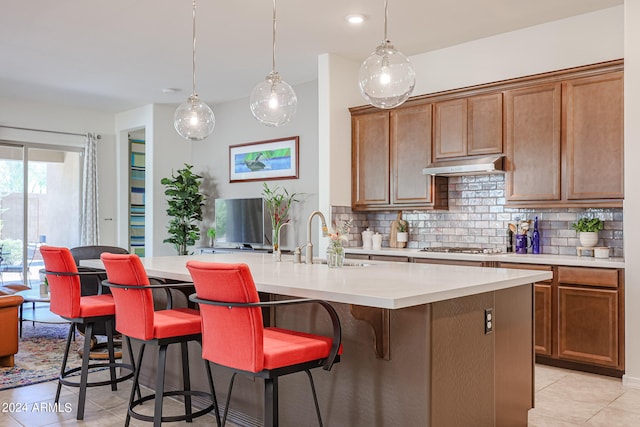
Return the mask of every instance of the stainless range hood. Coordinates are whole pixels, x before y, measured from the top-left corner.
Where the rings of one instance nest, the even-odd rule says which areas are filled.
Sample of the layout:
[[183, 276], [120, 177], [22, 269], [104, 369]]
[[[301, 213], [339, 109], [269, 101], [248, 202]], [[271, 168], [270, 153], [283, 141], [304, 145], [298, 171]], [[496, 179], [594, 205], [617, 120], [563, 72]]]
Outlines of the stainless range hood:
[[423, 175], [450, 176], [474, 175], [504, 173], [503, 162], [503, 155], [491, 155], [493, 156], [472, 157], [461, 159], [441, 161], [434, 162], [423, 169]]

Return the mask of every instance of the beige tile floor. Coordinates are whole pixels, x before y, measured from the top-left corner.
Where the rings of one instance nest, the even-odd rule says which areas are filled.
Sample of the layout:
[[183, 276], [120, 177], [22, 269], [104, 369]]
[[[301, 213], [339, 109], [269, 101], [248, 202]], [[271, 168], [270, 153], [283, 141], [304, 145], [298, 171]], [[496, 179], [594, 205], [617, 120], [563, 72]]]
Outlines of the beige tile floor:
[[[633, 427], [640, 426], [640, 390], [623, 387], [619, 379], [537, 365], [536, 370], [536, 407], [529, 412], [529, 427], [567, 427], [576, 426]], [[75, 411], [77, 400], [77, 389], [64, 387], [60, 402], [62, 407], [67, 403], [75, 410], [68, 413], [47, 410], [46, 404], [52, 403], [56, 388], [55, 381], [10, 390], [0, 391], [0, 427], [85, 426], [109, 427], [123, 426], [130, 387], [125, 383], [117, 392], [104, 392], [105, 388], [97, 388], [89, 389], [85, 411], [85, 418], [82, 422], [75, 419]], [[169, 423], [173, 426], [211, 426], [216, 424], [213, 416], [204, 416], [191, 423]], [[7, 403], [13, 403], [31, 410], [27, 412], [3, 412]], [[167, 401], [164, 406], [169, 413], [175, 406], [176, 413], [182, 408], [177, 401]], [[133, 420], [131, 426], [149, 426], [149, 423]], [[45, 404], [42, 411], [37, 411], [41, 403]], [[228, 423], [230, 427], [235, 425]]]

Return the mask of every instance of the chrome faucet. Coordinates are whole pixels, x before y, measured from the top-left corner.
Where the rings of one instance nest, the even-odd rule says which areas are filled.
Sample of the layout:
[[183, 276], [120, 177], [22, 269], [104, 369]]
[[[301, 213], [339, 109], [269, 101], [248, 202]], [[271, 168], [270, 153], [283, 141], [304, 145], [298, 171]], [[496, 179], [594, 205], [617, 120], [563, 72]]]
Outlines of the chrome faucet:
[[312, 235], [311, 226], [313, 217], [317, 215], [320, 217], [323, 232], [323, 236], [328, 236], [328, 230], [325, 218], [323, 214], [319, 211], [313, 211], [310, 215], [308, 219], [307, 228], [307, 235], [308, 241], [306, 245], [305, 256], [305, 264], [313, 264], [313, 252]]
[[278, 229], [277, 235], [278, 249], [273, 251], [277, 262], [281, 262], [281, 249], [282, 245], [281, 238], [280, 234], [282, 229], [286, 226], [291, 225], [291, 222], [284, 222]]

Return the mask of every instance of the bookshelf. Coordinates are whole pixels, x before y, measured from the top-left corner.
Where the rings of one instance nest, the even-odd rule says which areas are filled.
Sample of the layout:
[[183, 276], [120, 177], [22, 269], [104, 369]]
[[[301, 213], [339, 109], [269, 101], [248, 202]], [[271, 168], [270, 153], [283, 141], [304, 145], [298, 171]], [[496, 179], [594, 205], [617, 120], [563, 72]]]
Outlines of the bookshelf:
[[145, 140], [129, 138], [130, 155], [129, 176], [130, 189], [129, 208], [129, 249], [130, 253], [136, 254], [141, 257], [145, 257]]

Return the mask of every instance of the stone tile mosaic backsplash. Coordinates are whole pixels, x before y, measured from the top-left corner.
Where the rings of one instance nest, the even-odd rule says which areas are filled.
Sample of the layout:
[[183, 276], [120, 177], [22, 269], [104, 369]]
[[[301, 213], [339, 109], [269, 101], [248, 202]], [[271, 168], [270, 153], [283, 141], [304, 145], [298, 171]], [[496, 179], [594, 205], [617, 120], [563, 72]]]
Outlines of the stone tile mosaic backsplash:
[[[508, 223], [515, 223], [521, 219], [533, 219], [538, 216], [542, 254], [576, 255], [576, 247], [580, 245], [577, 233], [570, 226], [583, 216], [597, 217], [605, 221], [603, 230], [599, 232], [598, 246], [608, 246], [612, 257], [623, 257], [623, 210], [616, 208], [585, 208], [524, 209], [505, 207], [504, 174], [449, 177], [449, 211], [403, 211], [403, 218], [409, 222], [409, 239], [408, 248], [417, 248], [439, 246], [452, 246], [498, 248], [506, 250]], [[362, 246], [361, 231], [368, 228], [383, 235], [383, 247], [388, 247], [391, 222], [397, 218], [397, 211], [367, 212], [355, 212], [349, 207], [333, 207], [332, 216], [334, 220], [354, 220], [350, 235], [349, 246], [354, 247]]]

